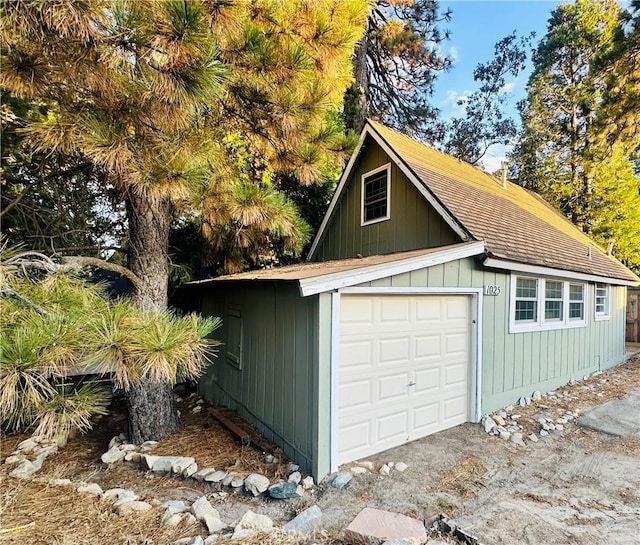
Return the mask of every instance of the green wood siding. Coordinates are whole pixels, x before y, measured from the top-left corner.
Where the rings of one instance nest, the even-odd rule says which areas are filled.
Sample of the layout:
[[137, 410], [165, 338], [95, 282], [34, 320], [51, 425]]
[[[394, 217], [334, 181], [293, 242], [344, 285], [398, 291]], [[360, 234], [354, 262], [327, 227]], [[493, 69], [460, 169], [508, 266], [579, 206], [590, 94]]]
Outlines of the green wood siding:
[[609, 320], [594, 321], [595, 289], [593, 284], [587, 284], [587, 326], [578, 328], [516, 333], [509, 333], [509, 315], [510, 277], [508, 273], [481, 269], [473, 257], [359, 285], [362, 287], [470, 287], [481, 288], [485, 285], [501, 285], [501, 295], [493, 297], [483, 296], [482, 351], [482, 412], [489, 412], [504, 406], [515, 403], [520, 396], [529, 396], [534, 390], [547, 391], [565, 384], [572, 378], [580, 378], [589, 373], [611, 367], [624, 361], [624, 327], [626, 288], [611, 286], [611, 316]]
[[[229, 308], [239, 309], [242, 316], [242, 360], [240, 369], [227, 360], [226, 347], [221, 346], [213, 363], [200, 381], [199, 388], [202, 395], [213, 402], [227, 406], [237, 411], [243, 418], [256, 425], [266, 438], [281, 446], [285, 454], [309, 471], [314, 470], [316, 445], [325, 446], [328, 441], [327, 417], [318, 409], [319, 397], [328, 398], [328, 377], [319, 377], [319, 334], [326, 338], [328, 326], [318, 324], [318, 312], [319, 296], [302, 298], [296, 285], [280, 283], [244, 283], [236, 286], [208, 286], [201, 289], [201, 311], [206, 315], [225, 317]], [[229, 334], [225, 322], [215, 333], [216, 337], [226, 344]], [[320, 427], [314, 426], [314, 420]]]
[[408, 250], [446, 245], [459, 242], [459, 238], [393, 162], [391, 166], [391, 180], [390, 219], [361, 227], [361, 178], [363, 174], [392, 161], [378, 144], [370, 139], [367, 143], [347, 182], [340, 200], [337, 204], [322, 239], [312, 257], [313, 262], [356, 257], [358, 253], [364, 256], [383, 254]]

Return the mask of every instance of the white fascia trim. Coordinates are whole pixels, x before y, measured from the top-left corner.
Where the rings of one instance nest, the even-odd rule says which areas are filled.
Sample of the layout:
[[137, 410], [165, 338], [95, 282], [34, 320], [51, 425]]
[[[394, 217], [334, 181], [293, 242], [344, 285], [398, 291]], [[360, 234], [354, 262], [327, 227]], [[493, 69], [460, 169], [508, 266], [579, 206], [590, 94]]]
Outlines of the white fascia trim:
[[485, 250], [484, 240], [472, 243], [467, 243], [461, 248], [456, 247], [438, 252], [420, 256], [402, 259], [395, 261], [373, 265], [351, 270], [338, 272], [300, 280], [299, 283], [302, 296], [307, 296], [334, 290], [399, 274], [410, 272], [415, 270], [481, 254]]
[[338, 184], [326, 213], [316, 235], [306, 260], [310, 261], [320, 241], [331, 216], [353, 167], [358, 159], [365, 140], [368, 133], [366, 127], [361, 134], [361, 135], [357, 145], [352, 154], [349, 161], [340, 178]]
[[340, 292], [332, 292], [331, 319], [331, 353], [330, 372], [330, 473], [338, 472], [339, 447], [338, 443], [339, 437], [339, 351], [340, 325]]
[[381, 147], [431, 205], [443, 218], [448, 225], [460, 236], [463, 241], [473, 240], [462, 226], [439, 202], [427, 188], [421, 183], [393, 149], [389, 147], [376, 131], [367, 123], [361, 134], [359, 141], [346, 167], [341, 176], [335, 192], [307, 257], [307, 261], [311, 260], [323, 235], [328, 223], [345, 185], [358, 158], [367, 136], [370, 135]]
[[483, 334], [483, 288], [451, 287], [365, 287], [361, 288], [345, 288], [338, 291], [339, 295], [358, 294], [381, 295], [423, 295], [436, 294], [471, 295], [474, 301], [472, 312], [473, 327], [471, 328], [473, 349], [471, 359], [471, 404], [470, 417], [472, 422], [480, 422], [482, 415], [482, 386], [483, 346], [482, 342]]
[[567, 279], [571, 279], [604, 283], [613, 285], [630, 286], [638, 286], [640, 283], [614, 278], [576, 272], [567, 270], [548, 267], [525, 264], [501, 259], [491, 258], [484, 259], [483, 265], [488, 267], [543, 276], [552, 276]]

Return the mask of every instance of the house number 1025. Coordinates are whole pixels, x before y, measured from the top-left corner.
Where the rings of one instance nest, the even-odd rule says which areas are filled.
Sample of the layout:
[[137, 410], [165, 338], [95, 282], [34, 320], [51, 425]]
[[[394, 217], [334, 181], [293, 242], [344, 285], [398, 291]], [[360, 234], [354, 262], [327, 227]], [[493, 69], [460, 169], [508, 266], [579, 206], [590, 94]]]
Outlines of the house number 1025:
[[497, 285], [485, 285], [484, 288], [484, 295], [487, 296], [496, 296], [500, 295], [501, 291], [501, 286]]

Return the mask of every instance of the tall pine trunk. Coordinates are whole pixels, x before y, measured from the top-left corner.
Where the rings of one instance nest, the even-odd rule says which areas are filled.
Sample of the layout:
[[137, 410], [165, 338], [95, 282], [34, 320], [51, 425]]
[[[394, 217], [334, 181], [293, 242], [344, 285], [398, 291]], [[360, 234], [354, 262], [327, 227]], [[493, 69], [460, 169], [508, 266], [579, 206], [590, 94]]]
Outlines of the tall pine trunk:
[[344, 114], [346, 127], [358, 133], [362, 131], [366, 122], [369, 108], [367, 97], [369, 85], [369, 69], [367, 55], [367, 44], [368, 46], [367, 31], [361, 40], [356, 46], [353, 61], [353, 71], [354, 81], [350, 87], [346, 90], [344, 101]]
[[[141, 282], [140, 286], [133, 291], [132, 298], [135, 304], [144, 311], [163, 310], [168, 307], [168, 246], [169, 228], [172, 216], [172, 205], [168, 199], [150, 198], [130, 190], [127, 196], [127, 213], [130, 235], [128, 265], [131, 271], [137, 275]], [[157, 440], [178, 431], [179, 421], [174, 399], [172, 384], [146, 381], [125, 393], [129, 417], [129, 430], [130, 440], [136, 445], [148, 440]]]

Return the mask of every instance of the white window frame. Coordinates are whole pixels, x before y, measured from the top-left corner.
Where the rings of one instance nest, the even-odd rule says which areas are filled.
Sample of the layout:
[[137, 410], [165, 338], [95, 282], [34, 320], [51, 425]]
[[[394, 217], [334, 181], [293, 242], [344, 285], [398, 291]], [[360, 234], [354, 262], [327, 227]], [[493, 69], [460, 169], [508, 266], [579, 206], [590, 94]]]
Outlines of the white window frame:
[[[361, 226], [365, 226], [389, 220], [391, 216], [391, 163], [389, 162], [382, 166], [362, 174], [361, 179]], [[386, 215], [369, 221], [365, 221], [365, 180], [370, 177], [383, 171], [386, 171], [386, 178], [387, 182], [386, 193]]]
[[[611, 317], [611, 300], [612, 286], [608, 284], [602, 283], [596, 283], [594, 286], [594, 320], [599, 321], [609, 320]], [[605, 303], [606, 309], [602, 312], [598, 312], [597, 308], [598, 304], [598, 289], [602, 289], [606, 289]]]
[[[564, 329], [583, 327], [588, 326], [588, 283], [558, 278], [548, 278], [522, 274], [511, 274], [509, 309], [509, 333], [516, 333]], [[525, 278], [537, 281], [537, 319], [533, 321], [516, 321], [515, 318], [517, 278]], [[562, 319], [545, 319], [546, 281], [562, 283]], [[583, 319], [569, 319], [570, 285], [580, 285], [583, 289], [583, 302], [584, 306]]]

